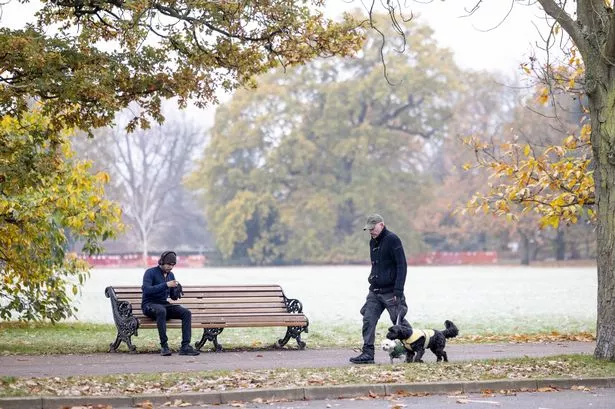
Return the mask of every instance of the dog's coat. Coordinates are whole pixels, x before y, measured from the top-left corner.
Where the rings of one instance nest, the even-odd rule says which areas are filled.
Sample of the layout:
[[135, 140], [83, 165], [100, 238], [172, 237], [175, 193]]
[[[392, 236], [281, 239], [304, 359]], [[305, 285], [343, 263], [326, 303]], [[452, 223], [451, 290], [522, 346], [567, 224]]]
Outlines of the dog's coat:
[[445, 329], [441, 331], [437, 330], [427, 330], [413, 329], [407, 326], [395, 325], [389, 328], [386, 338], [390, 340], [400, 340], [406, 351], [406, 362], [423, 362], [422, 358], [426, 349], [430, 349], [436, 356], [438, 362], [443, 360], [448, 363], [447, 353], [444, 350], [447, 338], [455, 338], [458, 334], [458, 330], [453, 321], [445, 320]]
[[428, 348], [429, 341], [435, 334], [435, 330], [431, 330], [413, 329], [412, 335], [408, 338], [401, 340], [404, 347], [408, 350], [413, 350], [412, 344], [422, 338], [424, 341], [423, 349]]

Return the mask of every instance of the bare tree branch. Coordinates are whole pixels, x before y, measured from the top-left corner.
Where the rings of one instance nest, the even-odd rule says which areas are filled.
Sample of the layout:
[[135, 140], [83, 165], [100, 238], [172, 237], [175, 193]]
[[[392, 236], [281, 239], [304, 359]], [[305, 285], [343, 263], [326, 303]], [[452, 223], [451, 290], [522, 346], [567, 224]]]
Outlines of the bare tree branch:
[[[583, 56], [589, 52], [589, 44], [583, 35], [581, 27], [574, 21], [568, 13], [553, 0], [538, 0], [545, 12], [559, 23], [572, 39]], [[580, 8], [580, 3], [578, 3], [578, 4]]]

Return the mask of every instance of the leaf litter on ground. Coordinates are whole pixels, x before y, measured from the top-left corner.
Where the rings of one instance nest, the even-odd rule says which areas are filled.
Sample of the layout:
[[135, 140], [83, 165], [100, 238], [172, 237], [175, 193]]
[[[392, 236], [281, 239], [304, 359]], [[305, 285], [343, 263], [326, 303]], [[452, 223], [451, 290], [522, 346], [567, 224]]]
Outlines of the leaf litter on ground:
[[303, 387], [330, 385], [416, 383], [451, 381], [467, 381], [509, 379], [579, 378], [615, 376], [615, 362], [599, 361], [588, 355], [566, 355], [556, 357], [509, 359], [437, 363], [407, 364], [403, 363], [327, 368], [314, 368], [254, 370], [214, 371], [144, 374], [130, 374], [95, 376], [45, 377], [24, 378], [18, 377], [0, 378], [0, 396], [84, 396], [168, 394], [191, 392], [208, 392], [247, 389]]

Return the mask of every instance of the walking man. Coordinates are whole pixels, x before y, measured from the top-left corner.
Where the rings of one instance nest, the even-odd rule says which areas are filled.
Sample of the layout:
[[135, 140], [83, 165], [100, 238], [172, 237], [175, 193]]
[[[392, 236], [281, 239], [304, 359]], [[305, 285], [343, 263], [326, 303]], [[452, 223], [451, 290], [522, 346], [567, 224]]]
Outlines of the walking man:
[[144, 274], [142, 289], [142, 310], [144, 314], [157, 321], [157, 326], [160, 340], [162, 356], [169, 356], [172, 354], [168, 344], [168, 340], [166, 332], [166, 320], [173, 318], [181, 319], [182, 323], [182, 337], [181, 346], [179, 352], [180, 355], [199, 355], [199, 351], [195, 350], [190, 344], [191, 336], [191, 312], [180, 305], [169, 303], [168, 298], [176, 299], [180, 298], [179, 291], [181, 287], [171, 271], [175, 265], [177, 260], [176, 252], [171, 251], [166, 251], [159, 257], [158, 266], [147, 269]]
[[362, 353], [355, 357], [350, 358], [350, 362], [357, 364], [373, 364], [375, 350], [374, 346], [376, 327], [379, 319], [385, 309], [388, 311], [391, 321], [395, 324], [411, 326], [404, 318], [408, 310], [404, 295], [404, 288], [407, 271], [407, 263], [402, 243], [398, 236], [386, 228], [383, 218], [378, 214], [373, 214], [368, 217], [363, 230], [369, 232], [371, 239], [369, 244], [370, 248], [371, 270], [368, 280], [370, 285], [366, 301], [360, 311], [363, 317], [363, 324], [362, 328], [363, 344]]

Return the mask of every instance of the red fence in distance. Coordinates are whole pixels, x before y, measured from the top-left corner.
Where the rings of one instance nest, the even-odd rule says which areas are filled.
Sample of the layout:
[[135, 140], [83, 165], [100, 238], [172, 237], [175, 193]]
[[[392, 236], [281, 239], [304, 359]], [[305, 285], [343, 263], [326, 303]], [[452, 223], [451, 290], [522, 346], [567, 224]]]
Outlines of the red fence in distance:
[[[143, 268], [156, 266], [158, 262], [159, 256], [155, 255], [149, 255], [144, 262], [142, 254], [125, 254], [119, 255], [109, 254], [105, 254], [93, 256], [86, 256], [80, 255], [79, 257], [86, 260], [93, 268]], [[185, 255], [178, 254], [177, 259], [177, 267], [182, 268], [197, 268], [205, 266], [207, 260], [204, 255]]]

